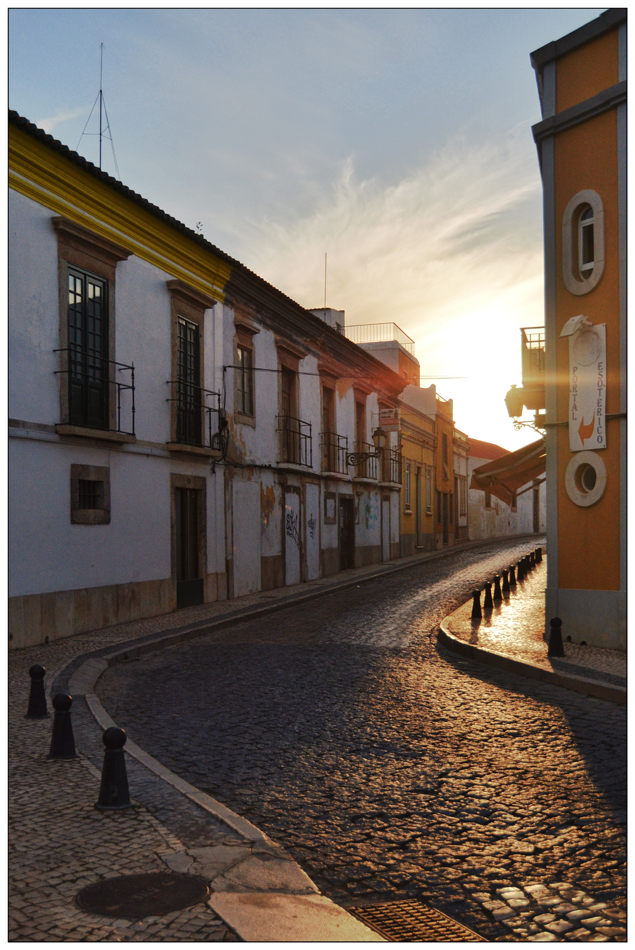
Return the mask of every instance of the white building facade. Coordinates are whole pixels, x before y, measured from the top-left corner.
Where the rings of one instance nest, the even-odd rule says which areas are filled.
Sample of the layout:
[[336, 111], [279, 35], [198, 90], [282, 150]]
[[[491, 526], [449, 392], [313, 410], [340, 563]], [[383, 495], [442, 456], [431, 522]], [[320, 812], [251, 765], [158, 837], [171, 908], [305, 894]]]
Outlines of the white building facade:
[[373, 454], [372, 435], [381, 409], [393, 407], [405, 382], [323, 321], [174, 220], [12, 112], [10, 121], [9, 328], [10, 347], [9, 426], [10, 647], [26, 646], [176, 609], [310, 580], [344, 569], [398, 557], [400, 472], [397, 446], [387, 446], [382, 455], [352, 466], [347, 457], [356, 450]]

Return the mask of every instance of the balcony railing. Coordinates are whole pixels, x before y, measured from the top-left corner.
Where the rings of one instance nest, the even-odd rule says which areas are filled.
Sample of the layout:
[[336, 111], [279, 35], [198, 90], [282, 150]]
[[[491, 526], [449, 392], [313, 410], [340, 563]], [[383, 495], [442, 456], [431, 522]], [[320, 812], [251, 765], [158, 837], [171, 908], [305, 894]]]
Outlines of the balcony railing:
[[544, 386], [545, 362], [545, 331], [544, 327], [521, 328], [522, 373], [523, 381], [523, 388], [531, 389]]
[[383, 454], [382, 463], [382, 481], [388, 481], [396, 483], [401, 483], [402, 477], [402, 463], [401, 454], [398, 449], [385, 449]]
[[381, 323], [377, 324], [344, 326], [343, 332], [346, 337], [356, 344], [398, 341], [407, 351], [414, 355], [415, 343], [401, 328], [394, 323]]
[[184, 380], [168, 380], [173, 395], [167, 401], [175, 404], [176, 420], [175, 439], [167, 444], [188, 445], [206, 448], [218, 448], [220, 408], [220, 394], [192, 384]]
[[340, 474], [348, 474], [348, 469], [346, 457], [348, 452], [348, 442], [347, 437], [339, 435], [335, 432], [326, 431], [321, 434], [321, 451], [322, 455], [321, 464], [321, 470], [324, 472], [330, 472]]
[[[135, 436], [135, 387], [134, 364], [128, 365], [96, 355], [77, 346], [54, 350], [62, 355], [63, 368], [54, 373], [66, 377], [68, 424], [84, 427], [116, 432], [127, 435]], [[128, 374], [120, 377], [119, 373]]]
[[378, 479], [379, 471], [379, 460], [375, 454], [378, 451], [372, 443], [362, 442], [355, 442], [354, 454], [372, 454], [376, 456], [361, 460], [355, 467], [355, 476], [372, 479]]
[[278, 424], [280, 461], [308, 467], [312, 467], [312, 429], [311, 424], [290, 416], [278, 416]]

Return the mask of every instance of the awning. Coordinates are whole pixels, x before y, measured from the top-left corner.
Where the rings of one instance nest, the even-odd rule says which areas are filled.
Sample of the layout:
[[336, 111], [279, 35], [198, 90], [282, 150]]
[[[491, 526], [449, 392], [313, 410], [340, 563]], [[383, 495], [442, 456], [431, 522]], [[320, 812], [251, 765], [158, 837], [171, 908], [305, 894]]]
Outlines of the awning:
[[540, 437], [536, 442], [484, 464], [473, 470], [470, 488], [489, 492], [507, 504], [511, 504], [514, 495], [521, 494], [518, 490], [527, 484], [538, 478], [546, 472], [545, 439]]

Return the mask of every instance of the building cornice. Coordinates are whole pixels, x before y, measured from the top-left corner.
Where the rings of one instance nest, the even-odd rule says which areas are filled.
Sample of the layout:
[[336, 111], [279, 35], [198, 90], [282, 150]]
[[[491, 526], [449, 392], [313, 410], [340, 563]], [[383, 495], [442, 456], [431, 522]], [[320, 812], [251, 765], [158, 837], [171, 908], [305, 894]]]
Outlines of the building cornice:
[[580, 124], [617, 106], [626, 101], [627, 93], [627, 81], [625, 80], [604, 90], [600, 93], [563, 111], [544, 119], [532, 127], [533, 136], [537, 144], [548, 137]]
[[545, 64], [559, 58], [620, 25], [627, 20], [627, 8], [614, 8], [608, 10], [595, 19], [563, 37], [540, 48], [530, 54], [531, 64], [536, 71], [541, 71]]

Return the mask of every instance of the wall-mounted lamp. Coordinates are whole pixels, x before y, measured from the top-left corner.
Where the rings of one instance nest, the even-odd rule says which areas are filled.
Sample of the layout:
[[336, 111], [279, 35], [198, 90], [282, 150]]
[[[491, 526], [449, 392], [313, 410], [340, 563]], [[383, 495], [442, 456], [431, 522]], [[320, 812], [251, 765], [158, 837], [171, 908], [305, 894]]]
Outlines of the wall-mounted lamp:
[[363, 453], [355, 453], [347, 454], [347, 464], [355, 466], [361, 465], [367, 460], [373, 458], [381, 458], [384, 447], [386, 443], [386, 431], [379, 426], [373, 431], [372, 438], [376, 451], [373, 453], [369, 452]]

